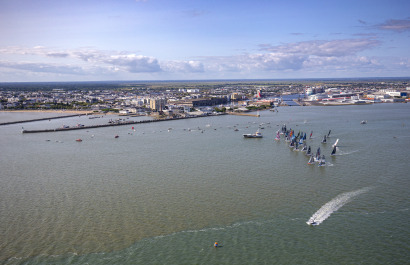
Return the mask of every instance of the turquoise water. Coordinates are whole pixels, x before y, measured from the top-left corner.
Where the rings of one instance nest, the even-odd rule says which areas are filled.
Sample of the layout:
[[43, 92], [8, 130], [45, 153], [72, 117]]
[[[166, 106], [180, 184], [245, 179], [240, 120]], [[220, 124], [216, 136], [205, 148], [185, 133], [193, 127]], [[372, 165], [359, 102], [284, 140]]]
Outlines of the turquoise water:
[[[2, 237], [0, 244], [0, 263], [11, 264], [306, 264], [407, 264], [409, 259], [409, 188], [408, 168], [410, 141], [410, 108], [408, 104], [377, 104], [361, 106], [309, 107], [283, 107], [277, 112], [264, 111], [259, 118], [243, 116], [224, 116], [136, 125], [133, 130], [130, 126], [125, 126], [53, 133], [21, 134], [21, 125], [1, 126], [0, 230]], [[307, 165], [308, 158], [301, 152], [291, 151], [284, 141], [274, 142], [276, 132], [283, 124], [296, 131], [313, 132], [314, 138], [307, 142], [315, 152], [319, 146], [328, 161], [325, 167]], [[53, 128], [66, 125], [103, 123], [113, 116], [90, 120], [85, 116], [23, 124], [26, 129]], [[263, 139], [243, 139], [242, 134], [255, 132], [262, 123]], [[26, 114], [0, 114], [0, 119], [24, 119]], [[331, 145], [339, 138], [338, 156], [330, 157]], [[310, 226], [305, 223], [312, 217], [320, 218], [320, 226]], [[331, 136], [326, 146], [319, 142], [330, 129]], [[223, 247], [213, 248], [215, 240]], [[369, 121], [364, 126], [359, 122], [363, 120]]]

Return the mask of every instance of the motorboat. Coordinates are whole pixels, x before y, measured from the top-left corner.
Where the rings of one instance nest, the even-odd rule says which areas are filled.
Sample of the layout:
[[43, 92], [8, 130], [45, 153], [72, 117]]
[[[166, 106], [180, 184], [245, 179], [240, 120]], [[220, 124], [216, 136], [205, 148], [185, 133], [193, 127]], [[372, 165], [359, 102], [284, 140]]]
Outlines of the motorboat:
[[243, 134], [243, 137], [246, 138], [261, 138], [263, 137], [261, 133], [258, 131], [252, 134]]
[[315, 221], [313, 219], [312, 221], [308, 221], [307, 224], [310, 225], [315, 226], [319, 224]]

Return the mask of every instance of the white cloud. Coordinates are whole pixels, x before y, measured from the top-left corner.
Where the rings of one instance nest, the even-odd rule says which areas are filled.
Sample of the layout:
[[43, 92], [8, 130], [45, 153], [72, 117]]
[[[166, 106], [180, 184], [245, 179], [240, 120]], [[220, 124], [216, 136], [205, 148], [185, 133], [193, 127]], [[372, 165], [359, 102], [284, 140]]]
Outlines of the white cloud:
[[371, 72], [371, 69], [380, 69], [381, 65], [376, 59], [358, 55], [358, 53], [374, 47], [380, 42], [369, 37], [363, 39], [350, 39], [326, 41], [312, 41], [293, 43], [277, 46], [273, 46], [266, 44], [260, 45], [261, 49], [268, 53], [250, 54], [226, 57], [208, 57], [203, 59], [206, 66], [207, 71], [213, 72], [220, 71], [229, 71], [234, 73], [251, 74], [258, 74], [262, 72], [269, 73], [283, 73], [294, 72], [295, 74], [306, 73], [332, 73], [335, 71], [347, 71], [351, 72], [363, 70]]
[[151, 57], [139, 55], [131, 54], [129, 55], [114, 55], [107, 58], [102, 61], [105, 63], [110, 64], [115, 66], [121, 69], [121, 68], [131, 73], [157, 72], [162, 71], [157, 59]]
[[378, 60], [374, 58], [371, 58], [363, 56], [357, 56], [335, 57], [321, 57], [313, 56], [306, 60], [303, 65], [304, 69], [309, 69], [312, 71], [349, 71], [353, 70], [358, 72], [368, 69], [379, 69], [381, 66]]
[[315, 55], [318, 56], [343, 56], [352, 55], [357, 53], [374, 47], [380, 44], [378, 40], [371, 38], [364, 38], [360, 39], [346, 39], [326, 41], [324, 40], [307, 41], [303, 42], [293, 43], [275, 46], [271, 46], [266, 44], [260, 46], [261, 50], [273, 52], [277, 52], [289, 54]]
[[377, 28], [384, 30], [390, 30], [399, 32], [410, 31], [410, 19], [401, 19], [403, 20], [397, 19], [391, 19], [381, 24], [377, 25]]
[[64, 52], [50, 52], [46, 54], [46, 56], [60, 58], [64, 58], [69, 56], [69, 54]]
[[214, 56], [198, 57], [192, 60], [181, 61], [173, 60], [162, 61], [152, 56], [139, 55], [128, 51], [111, 51], [88, 48], [60, 50], [43, 47], [26, 48], [22, 47], [10, 47], [0, 48], [0, 74], [6, 77], [5, 73], [12, 73], [11, 69], [17, 69], [21, 72], [46, 75], [51, 78], [55, 75], [63, 76], [74, 75], [84, 79], [89, 78], [90, 80], [154, 78], [203, 78], [203, 79], [220, 77], [229, 78], [255, 78], [286, 75], [290, 77], [295, 76], [328, 77], [334, 76], [338, 73], [348, 73], [344, 76], [352, 75], [356, 77], [359, 72], [363, 76], [373, 76], [377, 73], [389, 73], [388, 69], [394, 69], [392, 77], [409, 70], [409, 59], [405, 57], [400, 58], [388, 59], [382, 56], [374, 57], [364, 56], [359, 53], [377, 47], [380, 43], [377, 39], [368, 37], [353, 39], [329, 40], [299, 42], [273, 46], [269, 44], [260, 45], [260, 53], [225, 56]]
[[161, 67], [164, 71], [169, 72], [173, 72], [192, 73], [197, 73], [204, 72], [204, 66], [201, 62], [197, 61], [166, 61], [168, 62], [161, 63]]
[[74, 75], [81, 75], [85, 74], [83, 68], [77, 66], [63, 65], [59, 65], [43, 63], [18, 62], [10, 62], [0, 61], [0, 67], [5, 68], [12, 68], [12, 69], [28, 71], [32, 72], [47, 73], [67, 74]]
[[249, 58], [256, 69], [267, 70], [265, 71], [280, 70], [298, 70], [302, 68], [303, 64], [307, 57], [303, 55], [292, 54], [286, 53], [282, 53], [277, 53], [259, 54], [253, 55], [249, 55]]

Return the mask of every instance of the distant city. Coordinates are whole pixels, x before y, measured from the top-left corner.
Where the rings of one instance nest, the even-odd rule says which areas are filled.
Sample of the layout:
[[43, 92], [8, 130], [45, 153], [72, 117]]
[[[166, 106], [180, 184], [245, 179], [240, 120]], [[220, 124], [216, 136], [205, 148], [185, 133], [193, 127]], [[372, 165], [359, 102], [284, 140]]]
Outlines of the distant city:
[[410, 84], [407, 78], [400, 79], [329, 80], [228, 80], [206, 81], [164, 81], [94, 82], [36, 83], [0, 83], [0, 110], [6, 111], [19, 110], [65, 110], [88, 111], [98, 113], [105, 112], [112, 112], [124, 115], [157, 115], [165, 117], [191, 115], [200, 115], [218, 112], [244, 112], [261, 109], [270, 109], [280, 106], [340, 105], [386, 103], [405, 103], [409, 101]]

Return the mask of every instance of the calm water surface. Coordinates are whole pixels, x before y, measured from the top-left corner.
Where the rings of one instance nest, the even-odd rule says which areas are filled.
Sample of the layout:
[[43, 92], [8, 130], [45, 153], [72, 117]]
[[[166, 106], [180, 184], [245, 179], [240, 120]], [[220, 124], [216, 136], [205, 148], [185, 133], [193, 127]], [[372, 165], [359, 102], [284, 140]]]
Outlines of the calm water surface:
[[[66, 125], [106, 123], [112, 116], [93, 119], [78, 117], [4, 126], [0, 126], [0, 233], [0, 264], [303, 264], [408, 264], [410, 242], [409, 183], [408, 173], [410, 153], [410, 104], [378, 104], [362, 106], [306, 107], [281, 107], [278, 112], [264, 111], [259, 118], [243, 116], [223, 116], [135, 125], [95, 129], [51, 133], [21, 134], [21, 127], [28, 129], [54, 128]], [[328, 162], [325, 167], [307, 165], [308, 158], [301, 152], [292, 151], [284, 140], [274, 141], [276, 132], [284, 124], [298, 132], [313, 133], [313, 138], [307, 141], [314, 151], [320, 147]], [[0, 112], [0, 121], [31, 119], [33, 114]], [[242, 134], [255, 132], [262, 123], [264, 139], [243, 139]], [[331, 146], [338, 138], [340, 147], [336, 156], [330, 158]], [[313, 216], [320, 221], [320, 225], [311, 227], [305, 223]], [[319, 143], [330, 129], [331, 133], [327, 145]], [[223, 247], [215, 249], [212, 244], [216, 241]], [[366, 119], [368, 124], [359, 124]]]

